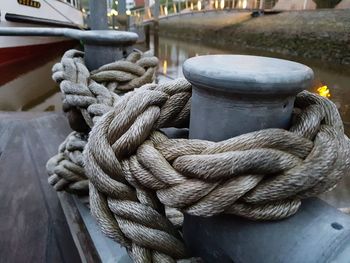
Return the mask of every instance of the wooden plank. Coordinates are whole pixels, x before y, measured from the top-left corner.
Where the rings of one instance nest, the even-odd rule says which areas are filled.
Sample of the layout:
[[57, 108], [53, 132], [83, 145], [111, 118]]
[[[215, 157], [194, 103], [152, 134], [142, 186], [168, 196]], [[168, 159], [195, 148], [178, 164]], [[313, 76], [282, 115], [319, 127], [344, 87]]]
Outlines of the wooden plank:
[[[41, 150], [40, 148], [32, 149], [29, 142], [33, 138], [27, 138], [26, 130], [31, 128], [27, 120], [22, 118], [7, 119], [5, 118], [0, 120], [0, 126], [3, 132], [5, 125], [11, 125], [5, 141], [3, 136], [1, 137], [2, 141], [3, 149], [0, 162], [0, 234], [2, 238], [0, 240], [0, 253], [2, 262], [80, 262], [80, 258], [76, 249], [63, 213], [57, 198], [53, 194], [49, 200], [45, 192], [51, 188], [47, 183], [43, 185], [40, 180], [39, 176], [43, 174], [43, 170], [39, 170], [35, 159], [33, 159], [33, 155], [37, 155]], [[19, 121], [14, 121], [14, 119], [22, 119]]]
[[[95, 221], [91, 216], [88, 209], [74, 196], [72, 201], [72, 195], [64, 193], [59, 193], [58, 195], [69, 225], [82, 259], [87, 262], [111, 262], [130, 263], [132, 262], [125, 249], [110, 239], [103, 235]], [[58, 144], [63, 141], [69, 131], [68, 124], [65, 118], [61, 115], [57, 116], [51, 116], [48, 122], [48, 116], [42, 116], [36, 119], [31, 120], [34, 129], [30, 129], [31, 133], [37, 132], [36, 138], [40, 138], [41, 141], [60, 142], [55, 145], [53, 144], [55, 143], [45, 144], [45, 154], [51, 157], [53, 155], [57, 153]], [[46, 179], [43, 183], [47, 183]]]
[[[4, 166], [8, 167], [19, 161], [18, 157], [26, 161], [24, 165], [18, 168], [19, 172], [24, 169], [28, 169], [31, 176], [31, 182], [41, 195], [41, 202], [36, 201], [45, 208], [45, 220], [39, 225], [46, 226], [50, 226], [50, 231], [51, 237], [47, 239], [48, 245], [43, 240], [41, 247], [46, 244], [48, 248], [47, 252], [39, 258], [35, 258], [34, 262], [40, 262], [46, 255], [45, 262], [77, 262], [77, 254], [79, 254], [82, 262], [113, 262], [128, 263], [132, 261], [127, 254], [126, 250], [116, 243], [103, 235], [95, 221], [91, 216], [88, 209], [77, 199], [73, 196], [64, 192], [57, 193], [48, 185], [45, 165], [48, 159], [57, 153], [58, 146], [65, 138], [70, 131], [67, 120], [62, 114], [52, 113], [12, 113], [0, 112], [0, 137], [2, 140], [0, 143], [0, 149], [5, 147], [11, 143], [13, 131], [16, 128], [22, 143], [17, 149], [26, 148], [21, 157], [16, 151], [16, 157], [10, 162], [8, 158], [4, 158]], [[73, 240], [76, 246], [75, 257], [73, 260], [70, 250], [75, 246], [71, 244]], [[18, 177], [14, 177], [14, 182], [22, 179]], [[67, 242], [67, 234], [70, 238], [69, 242]], [[5, 156], [9, 157], [7, 149]], [[17, 256], [15, 259], [9, 261], [17, 261]], [[30, 200], [26, 206], [30, 206]], [[53, 246], [57, 250], [51, 249]], [[33, 246], [32, 250], [36, 250]]]
[[[31, 148], [33, 149], [38, 148], [39, 143], [43, 147], [40, 151], [40, 156], [36, 156], [37, 169], [42, 169], [41, 174], [45, 175], [40, 178], [40, 182], [43, 185], [48, 185], [47, 180], [47, 176], [45, 168], [45, 164], [49, 158], [57, 153], [58, 146], [65, 138], [67, 134], [71, 131], [68, 125], [66, 118], [60, 114], [49, 114], [51, 115], [38, 116], [40, 117], [30, 120], [30, 127], [32, 128], [27, 130], [28, 137], [31, 137]], [[84, 262], [101, 262], [93, 243], [81, 217], [77, 208], [76, 207], [71, 195], [64, 193], [56, 193], [50, 186], [49, 191], [45, 192], [47, 199], [52, 199], [52, 193], [57, 200], [57, 195], [65, 215], [65, 219], [67, 222], [81, 259]], [[53, 213], [56, 211], [55, 207], [50, 208]], [[45, 156], [45, 158], [41, 158], [41, 156]], [[39, 150], [34, 151], [39, 153]]]
[[[125, 249], [110, 239], [103, 235], [96, 223], [96, 222], [91, 216], [88, 209], [75, 197], [66, 193], [58, 193], [59, 198], [74, 239], [81, 257], [84, 262], [111, 262], [130, 263], [131, 261]], [[51, 116], [49, 121], [47, 116], [40, 117], [31, 121], [34, 129], [30, 129], [29, 133], [37, 133], [35, 137], [40, 139], [41, 141], [60, 142], [55, 145], [53, 144], [55, 143], [45, 144], [44, 154], [51, 157], [53, 155], [57, 153], [58, 144], [63, 141], [66, 135], [69, 131], [68, 125], [66, 119], [61, 115], [59, 116]], [[47, 183], [46, 178], [43, 183]]]

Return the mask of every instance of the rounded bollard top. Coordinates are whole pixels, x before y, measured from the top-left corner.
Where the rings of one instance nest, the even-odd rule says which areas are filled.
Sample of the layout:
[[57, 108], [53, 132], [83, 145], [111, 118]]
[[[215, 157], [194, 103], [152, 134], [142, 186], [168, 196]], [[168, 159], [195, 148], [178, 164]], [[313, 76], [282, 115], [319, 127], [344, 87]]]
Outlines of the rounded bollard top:
[[205, 55], [191, 58], [185, 61], [183, 68], [184, 75], [189, 82], [199, 89], [207, 89], [236, 94], [250, 94], [283, 95], [294, 95], [305, 89], [309, 88], [312, 83], [314, 75], [312, 69], [302, 64], [286, 60], [266, 57], [243, 55]]

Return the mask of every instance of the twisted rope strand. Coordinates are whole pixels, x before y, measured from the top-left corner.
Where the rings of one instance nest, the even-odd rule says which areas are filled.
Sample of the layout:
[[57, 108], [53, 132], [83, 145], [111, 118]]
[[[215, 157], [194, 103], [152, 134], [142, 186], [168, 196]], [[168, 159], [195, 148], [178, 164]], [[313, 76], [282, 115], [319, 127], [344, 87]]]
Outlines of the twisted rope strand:
[[[78, 191], [82, 180], [85, 192], [88, 183], [91, 212], [106, 235], [126, 247], [134, 262], [174, 262], [188, 257], [182, 238], [180, 226], [183, 218], [181, 213], [206, 217], [224, 213], [236, 215], [255, 220], [273, 220], [285, 218], [297, 212], [303, 199], [333, 189], [343, 175], [348, 173], [350, 168], [350, 141], [344, 134], [344, 128], [337, 108], [331, 101], [306, 91], [299, 93], [296, 98], [293, 122], [289, 130], [267, 129], [245, 134], [220, 142], [213, 142], [202, 140], [170, 139], [158, 129], [172, 127], [181, 128], [188, 127], [192, 92], [190, 83], [182, 79], [160, 84], [145, 84], [153, 81], [158, 59], [148, 53], [132, 52], [126, 59], [105, 65], [90, 73], [84, 65], [82, 51], [67, 51], [60, 63], [53, 67], [53, 77], [60, 85], [63, 95], [64, 109], [71, 113], [68, 117], [86, 127], [75, 127], [86, 132], [91, 129], [89, 136], [74, 132], [62, 144], [58, 155], [49, 160], [47, 167], [50, 175], [49, 182], [58, 190]], [[117, 95], [127, 91], [123, 96]]]
[[59, 147], [59, 153], [50, 159], [47, 163], [46, 168], [49, 175], [48, 182], [53, 186], [56, 191], [66, 191], [70, 193], [81, 195], [88, 195], [88, 180], [85, 174], [85, 171], [83, 167], [84, 163], [82, 153], [85, 146], [87, 142], [87, 138], [85, 135], [75, 132], [71, 132], [67, 137], [63, 143]]
[[[185, 80], [177, 80], [159, 85], [146, 85], [126, 96], [109, 112], [101, 117], [92, 129], [84, 155], [87, 162], [86, 169], [92, 188], [101, 195], [90, 195], [90, 199], [97, 203], [104, 203], [107, 197], [109, 204], [121, 204], [124, 200], [128, 200], [127, 212], [123, 212], [124, 207], [120, 206], [110, 208], [114, 215], [104, 227], [110, 227], [117, 222], [120, 230], [133, 246], [137, 244], [137, 248], [131, 250], [132, 257], [140, 260], [141, 254], [154, 260], [154, 255], [160, 251], [174, 260], [186, 256], [185, 250], [175, 255], [175, 243], [169, 237], [173, 230], [168, 232], [144, 218], [144, 213], [152, 206], [151, 214], [159, 216], [159, 211], [165, 219], [165, 212], [152, 205], [156, 203], [175, 208], [192, 215], [203, 216], [212, 216], [221, 213], [234, 214], [256, 220], [271, 220], [285, 218], [295, 213], [301, 205], [300, 199], [329, 190], [349, 168], [349, 139], [344, 135], [340, 117], [333, 103], [308, 92], [303, 92], [298, 95], [296, 102], [300, 109], [289, 131], [278, 129], [268, 129], [246, 134], [217, 143], [200, 140], [170, 139], [156, 129], [176, 126], [185, 127], [188, 122], [191, 88]], [[125, 198], [119, 188], [130, 186], [136, 193], [131, 201], [131, 196]], [[145, 202], [136, 192], [149, 192], [151, 201]], [[156, 232], [161, 243], [152, 238]], [[94, 207], [96, 215], [100, 216], [98, 207]], [[127, 225], [125, 216], [130, 221]], [[133, 216], [128, 215], [133, 210]]]
[[[65, 111], [70, 111], [73, 109], [78, 108], [87, 126], [91, 128], [96, 120], [95, 117], [99, 117], [111, 109], [117, 102], [119, 97], [117, 93], [130, 91], [154, 80], [156, 68], [158, 64], [158, 59], [148, 53], [143, 53], [139, 51], [134, 51], [124, 60], [115, 62], [105, 65], [90, 73], [84, 64], [83, 57], [84, 53], [76, 50], [69, 50], [63, 56], [61, 61], [53, 66], [53, 78], [60, 86], [63, 97], [63, 107]], [[76, 131], [82, 131], [77, 127]], [[75, 120], [80, 118], [78, 115]]]

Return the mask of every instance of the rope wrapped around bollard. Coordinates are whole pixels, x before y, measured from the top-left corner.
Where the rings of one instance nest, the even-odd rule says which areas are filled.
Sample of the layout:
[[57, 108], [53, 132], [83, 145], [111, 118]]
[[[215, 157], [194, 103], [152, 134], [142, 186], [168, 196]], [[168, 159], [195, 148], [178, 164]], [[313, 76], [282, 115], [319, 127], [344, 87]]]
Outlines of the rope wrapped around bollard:
[[233, 214], [256, 220], [270, 220], [281, 219], [294, 214], [299, 208], [301, 199], [321, 193], [334, 187], [341, 177], [349, 171], [349, 140], [344, 134], [342, 122], [336, 107], [331, 101], [306, 91], [299, 93], [296, 99], [294, 121], [289, 131], [278, 129], [267, 129], [242, 135], [217, 143], [202, 140], [170, 139], [157, 130], [166, 127], [186, 127], [188, 123], [191, 86], [187, 81], [182, 79], [158, 85], [146, 85], [122, 98], [112, 110], [102, 116], [92, 129], [87, 145], [84, 151], [86, 172], [90, 180], [90, 195], [91, 211], [98, 221], [104, 233], [121, 243], [129, 249], [135, 262], [167, 262], [186, 257], [186, 253], [180, 237], [169, 224], [164, 214], [164, 206], [177, 208], [186, 213], [199, 216], [211, 216], [223, 213]]
[[87, 135], [76, 132], [71, 132], [64, 141], [59, 147], [59, 153], [51, 158], [47, 163], [46, 168], [48, 172], [49, 176], [48, 183], [53, 186], [56, 191], [61, 191], [63, 190], [73, 194], [82, 195], [88, 195], [88, 179], [85, 174], [83, 157], [82, 153], [85, 146], [87, 142]]
[[[277, 220], [293, 215], [298, 209], [302, 199], [327, 191], [333, 188], [350, 167], [349, 153], [350, 149], [349, 139], [345, 136], [342, 121], [335, 105], [327, 99], [306, 91], [299, 93], [296, 99], [292, 124], [289, 130], [277, 129], [267, 129], [245, 134], [220, 142], [190, 139], [169, 139], [160, 129], [169, 127], [188, 128], [192, 88], [186, 80], [181, 79], [161, 84], [146, 84], [139, 88], [131, 83], [131, 75], [141, 78], [154, 63], [144, 67], [144, 71], [127, 63], [116, 62], [89, 73], [82, 61], [82, 52], [68, 51], [61, 62], [54, 67], [54, 79], [59, 82], [63, 94], [65, 109], [76, 110], [80, 113], [86, 126], [85, 133], [91, 129], [84, 151], [84, 169], [89, 181], [89, 191], [91, 211], [105, 234], [127, 248], [134, 262], [172, 262], [189, 257], [184, 246], [181, 233], [166, 215], [165, 209], [169, 207], [188, 214], [206, 217], [224, 213], [233, 214], [255, 220]], [[50, 183], [58, 189], [69, 181], [74, 182], [73, 177], [60, 175], [57, 165], [74, 172], [67, 163], [67, 138], [58, 155], [49, 161]], [[135, 61], [138, 66], [146, 65], [146, 59], [137, 64], [143, 55], [132, 54], [126, 60]], [[132, 69], [123, 77], [119, 76], [128, 64]], [[129, 89], [133, 90], [121, 97], [115, 93]], [[72, 123], [80, 117], [70, 119]]]
[[60, 62], [54, 65], [53, 70], [53, 78], [60, 86], [63, 97], [63, 110], [68, 113], [68, 118], [73, 129], [80, 132], [88, 132], [93, 125], [93, 117], [102, 115], [104, 111], [109, 110], [105, 107], [112, 107], [117, 99], [119, 93], [124, 93], [139, 87], [154, 80], [155, 71], [158, 64], [158, 59], [147, 52], [134, 51], [124, 60], [117, 61], [103, 66], [97, 70], [90, 73], [83, 60], [84, 53], [77, 50], [70, 50], [65, 53]]
[[156, 68], [158, 64], [158, 59], [147, 52], [134, 51], [124, 60], [117, 61], [103, 66], [97, 70], [90, 73], [86, 67], [83, 59], [84, 53], [77, 50], [70, 50], [65, 53], [60, 62], [54, 65], [53, 70], [53, 78], [60, 86], [63, 98], [63, 107], [67, 114], [72, 128], [77, 131], [68, 135], [66, 139], [59, 147], [59, 153], [50, 159], [47, 164], [47, 169], [49, 176], [49, 183], [58, 191], [66, 191], [70, 193], [81, 195], [88, 195], [88, 182], [84, 172], [82, 157], [77, 160], [76, 156], [81, 156], [88, 137], [87, 133], [97, 119], [106, 112], [112, 109], [119, 98], [118, 93], [124, 93], [140, 86], [144, 84], [153, 82]]

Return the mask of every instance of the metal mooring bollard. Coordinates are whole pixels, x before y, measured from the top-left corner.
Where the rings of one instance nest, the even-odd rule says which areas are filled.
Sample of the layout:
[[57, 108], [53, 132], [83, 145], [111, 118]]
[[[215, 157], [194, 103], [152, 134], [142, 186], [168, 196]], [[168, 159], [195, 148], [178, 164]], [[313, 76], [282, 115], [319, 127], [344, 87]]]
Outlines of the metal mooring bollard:
[[105, 64], [113, 62], [124, 57], [130, 53], [133, 49], [132, 45], [136, 43], [138, 36], [136, 33], [122, 31], [100, 30], [95, 30], [87, 31], [64, 28], [48, 28], [24, 27], [2, 28], [0, 26], [0, 36], [51, 36], [62, 37], [79, 40], [84, 44], [85, 57], [84, 58], [86, 65], [89, 70], [94, 70]]
[[84, 44], [85, 58], [85, 62], [89, 70], [96, 69], [105, 64], [113, 62], [123, 58], [127, 56], [133, 49], [132, 45], [136, 43], [138, 36], [136, 33], [121, 31], [99, 30], [93, 30], [91, 31], [85, 31], [80, 39]]
[[[313, 73], [311, 69], [301, 64], [284, 60], [252, 56], [224, 55], [211, 55], [192, 58], [187, 60], [183, 67], [184, 75], [193, 86], [190, 127], [190, 138], [205, 139], [215, 141], [222, 140], [245, 133], [267, 128], [289, 128], [295, 95], [300, 91], [310, 87], [313, 77]], [[223, 215], [206, 218], [185, 215], [183, 232], [186, 244], [193, 255], [201, 257], [207, 262], [280, 263], [318, 263], [329, 262], [346, 263], [350, 262], [350, 217], [340, 212], [335, 208], [316, 198], [312, 198], [304, 201], [299, 211], [293, 216], [284, 220], [256, 222], [231, 215]]]

